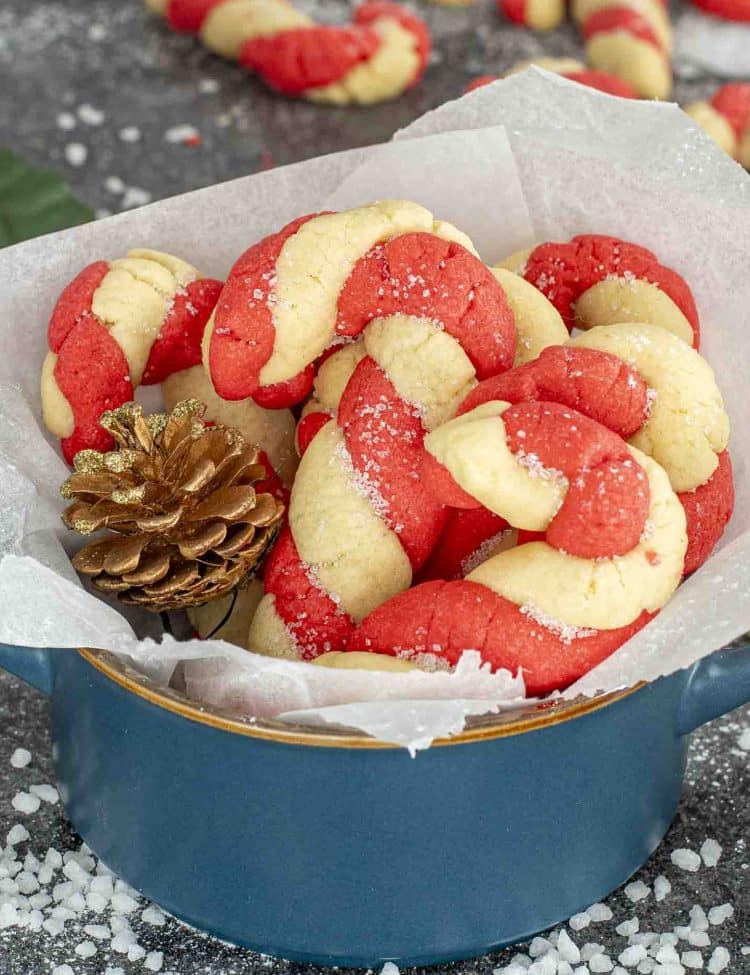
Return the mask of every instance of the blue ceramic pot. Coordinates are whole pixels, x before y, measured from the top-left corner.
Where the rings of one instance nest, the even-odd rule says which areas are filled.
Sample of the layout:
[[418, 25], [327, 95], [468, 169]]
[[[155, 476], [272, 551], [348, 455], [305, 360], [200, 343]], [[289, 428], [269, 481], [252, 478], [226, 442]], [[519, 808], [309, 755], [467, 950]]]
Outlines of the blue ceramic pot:
[[73, 824], [93, 850], [126, 881], [178, 917], [224, 939], [274, 955], [327, 965], [429, 964], [478, 955], [527, 937], [571, 916], [623, 883], [657, 847], [674, 815], [682, 785], [690, 730], [750, 699], [750, 647], [717, 652], [691, 669], [633, 691], [474, 723], [466, 732], [411, 759], [404, 750], [358, 736], [247, 722], [195, 707], [175, 694], [163, 693], [106, 653], [31, 650], [0, 646], [0, 664], [51, 695], [53, 748], [60, 791]]

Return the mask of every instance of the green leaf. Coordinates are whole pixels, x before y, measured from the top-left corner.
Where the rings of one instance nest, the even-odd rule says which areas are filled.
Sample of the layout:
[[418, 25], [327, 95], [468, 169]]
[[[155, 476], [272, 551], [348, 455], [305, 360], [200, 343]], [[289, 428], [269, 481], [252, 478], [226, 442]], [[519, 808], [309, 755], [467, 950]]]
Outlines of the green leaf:
[[94, 218], [93, 211], [75, 198], [67, 184], [53, 173], [31, 167], [9, 150], [0, 149], [0, 248], [27, 239], [87, 222]]

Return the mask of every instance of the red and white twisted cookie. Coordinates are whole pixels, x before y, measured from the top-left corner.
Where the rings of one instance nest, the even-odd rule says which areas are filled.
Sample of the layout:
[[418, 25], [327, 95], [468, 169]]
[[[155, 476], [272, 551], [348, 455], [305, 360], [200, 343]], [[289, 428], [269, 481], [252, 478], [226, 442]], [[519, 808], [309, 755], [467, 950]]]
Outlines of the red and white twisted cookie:
[[536, 30], [543, 31], [552, 30], [559, 26], [565, 16], [566, 8], [565, 0], [496, 0], [499, 12], [512, 22]]
[[[520, 62], [502, 76], [509, 77], [522, 71], [531, 66], [536, 66], [557, 74], [568, 79], [611, 95], [628, 98], [637, 98], [638, 94], [632, 85], [617, 75], [609, 72], [587, 69], [582, 63], [570, 58], [539, 58]], [[472, 91], [498, 80], [499, 76], [489, 74], [478, 77], [467, 86], [464, 93]]]
[[663, 467], [686, 512], [688, 545], [684, 570], [686, 574], [698, 568], [710, 555], [731, 516], [734, 498], [731, 464], [726, 450], [729, 437], [729, 421], [711, 367], [697, 352], [668, 331], [655, 325], [629, 323], [598, 327], [571, 340], [566, 346], [546, 349], [536, 361], [479, 384], [461, 406], [459, 414], [493, 399], [514, 403], [542, 399], [573, 408], [610, 429], [653, 458]]
[[549, 242], [511, 256], [501, 265], [519, 274], [541, 291], [560, 312], [569, 329], [628, 322], [653, 323], [661, 326], [697, 348], [699, 344], [700, 327], [698, 313], [690, 288], [678, 273], [662, 264], [654, 253], [641, 246], [609, 236], [588, 234], [575, 237], [568, 243]]
[[238, 61], [245, 68], [256, 73], [272, 88], [284, 94], [332, 104], [371, 104], [395, 97], [421, 79], [430, 51], [429, 33], [423, 21], [398, 4], [379, 0], [364, 3], [354, 12], [354, 23], [349, 26], [320, 25], [284, 0], [144, 0], [149, 9], [165, 18], [173, 29], [197, 34], [202, 42], [216, 54]]
[[[396, 235], [362, 251], [337, 292], [338, 323], [344, 334], [363, 335], [362, 344], [346, 362], [341, 351], [320, 370], [334, 369], [340, 377], [329, 385], [345, 384], [337, 404], [316, 388], [317, 399], [336, 410], [332, 420], [317, 410], [316, 429], [304, 436], [304, 452], [292, 492], [289, 523], [266, 566], [265, 595], [250, 629], [250, 647], [263, 652], [308, 658], [344, 645], [356, 622], [393, 594], [407, 588], [436, 543], [445, 520], [445, 507], [430, 496], [419, 479], [425, 433], [451, 416], [475, 382], [512, 366], [515, 349], [514, 313], [495, 277], [464, 245], [448, 239], [457, 233], [437, 224], [442, 234], [426, 231]], [[318, 246], [309, 269], [341, 267], [339, 248], [348, 235], [317, 235]], [[362, 211], [350, 211], [357, 224], [363, 219]]]
[[477, 649], [493, 669], [523, 670], [528, 694], [537, 695], [566, 686], [614, 651], [666, 603], [681, 579], [686, 546], [685, 515], [662, 467], [597, 422], [563, 405], [541, 401], [515, 404], [491, 400], [444, 424], [425, 438], [428, 459], [422, 473], [433, 493], [445, 503], [468, 508], [483, 505], [519, 529], [544, 534], [544, 540], [528, 542], [491, 557], [459, 582], [426, 582], [380, 606], [363, 621], [349, 640], [348, 649], [386, 653], [438, 666], [455, 664], [465, 649]]
[[587, 61], [594, 69], [609, 72], [619, 76], [634, 88], [640, 97], [666, 99], [672, 90], [671, 54], [672, 48], [672, 30], [666, 5], [662, 0], [573, 0], [572, 13], [584, 36]]
[[685, 107], [685, 111], [730, 155], [746, 168], [750, 170], [750, 83], [737, 82], [725, 85], [718, 89], [711, 99], [693, 102]]
[[181, 259], [155, 250], [131, 250], [125, 258], [92, 263], [77, 275], [62, 292], [51, 315], [48, 332], [49, 351], [42, 368], [41, 391], [44, 420], [49, 430], [61, 439], [62, 452], [69, 464], [81, 449], [108, 450], [114, 445], [110, 434], [99, 425], [101, 414], [133, 399], [137, 386], [161, 384], [168, 409], [181, 399], [194, 396], [207, 403], [209, 418], [239, 427], [252, 440], [263, 444], [273, 467], [285, 485], [290, 485], [296, 464], [293, 452], [294, 419], [288, 411], [267, 412], [251, 401], [226, 405], [216, 396], [201, 364], [201, 344], [206, 324], [222, 288], [220, 281], [202, 278], [196, 269]]

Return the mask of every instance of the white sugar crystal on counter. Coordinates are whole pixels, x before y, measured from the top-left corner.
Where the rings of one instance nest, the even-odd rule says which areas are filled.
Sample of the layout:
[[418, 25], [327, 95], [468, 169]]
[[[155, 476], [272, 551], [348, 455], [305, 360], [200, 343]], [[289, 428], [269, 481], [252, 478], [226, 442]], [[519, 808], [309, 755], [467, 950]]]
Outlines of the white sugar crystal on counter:
[[0, 905], [0, 931], [13, 926], [15, 926], [18, 922], [18, 914], [16, 906], [7, 901]]
[[135, 935], [130, 929], [125, 929], [114, 935], [110, 943], [112, 950], [118, 953], [127, 954], [130, 948], [136, 941]]
[[684, 967], [691, 969], [702, 969], [704, 963], [702, 954], [698, 951], [686, 951], [681, 954], [681, 962]]
[[659, 937], [655, 932], [640, 932], [634, 934], [629, 937], [629, 942], [632, 944], [639, 944], [648, 947], [656, 943]]
[[129, 143], [133, 143], [138, 142], [141, 138], [141, 134], [140, 129], [135, 126], [126, 126], [119, 131], [119, 136], [120, 140]]
[[88, 150], [86, 146], [81, 143], [73, 142], [65, 146], [64, 151], [64, 155], [67, 162], [72, 166], [78, 167], [84, 164], [88, 156]]
[[618, 962], [625, 967], [632, 967], [636, 966], [648, 956], [646, 947], [639, 945], [633, 945], [626, 948], [618, 957]]
[[516, 953], [511, 959], [511, 964], [515, 964], [519, 965], [525, 969], [528, 969], [532, 963], [532, 959], [527, 955], [523, 953]]
[[141, 919], [146, 923], [155, 926], [163, 926], [166, 919], [164, 913], [157, 907], [155, 905], [151, 905], [144, 910], [141, 915]]
[[581, 950], [581, 957], [584, 962], [588, 963], [592, 957], [605, 951], [605, 946], [595, 942], [584, 944]]
[[26, 814], [32, 814], [39, 810], [40, 804], [40, 799], [36, 796], [34, 796], [27, 792], [21, 791], [12, 798], [12, 806], [19, 812]]
[[151, 951], [146, 956], [143, 967], [152, 972], [158, 972], [162, 969], [163, 963], [163, 953], [159, 951]]
[[653, 969], [653, 975], [685, 975], [685, 968], [678, 962], [668, 962], [660, 965], [658, 962]]
[[84, 933], [95, 940], [104, 940], [111, 937], [111, 930], [107, 925], [101, 924], [88, 924], [84, 926]]
[[700, 853], [703, 862], [706, 867], [715, 867], [718, 863], [722, 853], [722, 847], [714, 838], [707, 838], [701, 846]]
[[76, 954], [83, 958], [90, 958], [97, 954], [97, 947], [91, 940], [84, 940], [77, 945], [75, 949]]
[[656, 954], [656, 961], [661, 964], [674, 964], [679, 963], [680, 960], [677, 952], [673, 946], [668, 944], [660, 947], [659, 948]]
[[528, 952], [529, 956], [533, 959], [537, 958], [548, 953], [553, 946], [548, 939], [541, 937], [535, 937], [531, 942]]
[[719, 925], [734, 916], [734, 908], [732, 904], [728, 903], [723, 904], [711, 908], [708, 913], [708, 920], [710, 925]]
[[527, 975], [557, 975], [557, 959], [551, 955], [544, 955], [533, 962], [527, 971]]
[[139, 906], [138, 902], [128, 894], [124, 893], [115, 893], [111, 899], [112, 909], [119, 914], [129, 914], [136, 910]]
[[164, 133], [164, 137], [167, 142], [174, 143], [183, 143], [200, 137], [197, 129], [193, 126], [189, 124], [181, 124], [170, 128]]
[[587, 965], [583, 965], [574, 969], [573, 975], [590, 975], [589, 969]]
[[527, 969], [516, 963], [510, 963], [502, 968], [493, 969], [493, 975], [526, 975]]
[[12, 754], [10, 759], [10, 763], [14, 768], [19, 769], [27, 767], [32, 762], [32, 756], [31, 752], [24, 748], [16, 748]]
[[381, 970], [380, 975], [400, 975], [400, 971], [397, 965], [391, 962], [386, 962]]
[[104, 120], [105, 116], [104, 112], [85, 102], [78, 107], [77, 112], [79, 119], [88, 125], [95, 126], [101, 125]]
[[56, 117], [56, 121], [57, 127], [64, 131], [72, 131], [76, 126], [76, 118], [72, 113], [66, 112], [61, 112]]
[[668, 945], [674, 947], [679, 943], [679, 936], [673, 932], [666, 932], [659, 935], [659, 942], [660, 946]]
[[695, 872], [699, 870], [701, 866], [701, 859], [699, 855], [693, 851], [685, 848], [680, 848], [671, 852], [671, 862], [680, 869], [690, 872]]
[[63, 964], [58, 966], [57, 966], [52, 969], [52, 975], [75, 975], [74, 970], [67, 964]]
[[571, 964], [565, 960], [559, 959], [557, 962], [557, 975], [573, 975], [573, 968]]
[[750, 751], [750, 727], [749, 729], [744, 730], [740, 736], [737, 743], [739, 748], [746, 751]]
[[708, 963], [707, 970], [712, 975], [718, 975], [726, 969], [731, 961], [731, 957], [729, 951], [724, 946], [720, 946], [715, 949], [710, 958]]
[[136, 962], [141, 960], [146, 956], [146, 951], [140, 944], [134, 943], [129, 947], [127, 954], [128, 960], [131, 962]]
[[690, 926], [695, 931], [707, 931], [709, 926], [708, 918], [702, 906], [698, 905], [694, 905], [690, 910], [689, 914], [690, 918]]
[[40, 799], [49, 804], [56, 804], [59, 800], [59, 793], [55, 787], [49, 784], [41, 784], [37, 785], [31, 785], [29, 788], [30, 793], [36, 796]]
[[123, 968], [119, 966], [108, 966], [105, 970], [104, 975], [125, 975], [125, 972]]
[[105, 910], [109, 902], [107, 898], [100, 894], [95, 892], [89, 892], [86, 897], [87, 907], [94, 913], [100, 913]]
[[624, 937], [628, 937], [631, 935], [636, 934], [639, 930], [640, 923], [638, 917], [633, 917], [622, 922], [615, 929], [618, 934]]
[[579, 964], [581, 958], [580, 950], [573, 940], [571, 939], [566, 930], [562, 929], [558, 938], [556, 947], [561, 959], [573, 965]]
[[63, 864], [63, 859], [61, 854], [55, 849], [51, 847], [47, 851], [45, 855], [44, 864], [54, 870], [59, 869]]
[[710, 944], [710, 939], [709, 934], [705, 931], [700, 931], [691, 929], [687, 939], [690, 945], [697, 947], [708, 947]]
[[37, 879], [31, 872], [23, 871], [17, 876], [16, 881], [20, 892], [25, 895], [35, 894], [39, 889], [39, 884]]
[[588, 962], [589, 968], [591, 973], [608, 973], [612, 971], [614, 964], [609, 956], [600, 952], [591, 957]]
[[632, 902], [638, 902], [648, 897], [650, 893], [650, 889], [644, 882], [639, 880], [628, 884], [624, 889], [624, 892], [627, 898]]
[[647, 958], [638, 965], [637, 970], [641, 975], [650, 975], [654, 970], [656, 964], [653, 959]]
[[13, 847], [28, 840], [30, 837], [28, 830], [21, 824], [15, 824], [8, 832], [6, 839], [8, 846]]
[[606, 904], [600, 903], [596, 903], [587, 909], [586, 913], [587, 913], [593, 922], [603, 922], [611, 920], [613, 916], [613, 912]]
[[672, 889], [670, 881], [663, 874], [656, 877], [654, 884], [654, 897], [657, 902], [661, 902], [668, 896]]
[[581, 912], [571, 917], [568, 922], [571, 929], [576, 932], [582, 930], [590, 925], [591, 919], [589, 915], [585, 912]]

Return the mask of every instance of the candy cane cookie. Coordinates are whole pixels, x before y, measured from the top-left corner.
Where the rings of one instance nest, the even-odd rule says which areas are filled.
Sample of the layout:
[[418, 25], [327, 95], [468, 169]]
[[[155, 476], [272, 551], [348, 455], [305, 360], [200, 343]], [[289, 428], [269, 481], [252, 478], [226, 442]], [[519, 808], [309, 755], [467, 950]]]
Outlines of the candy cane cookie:
[[644, 247], [609, 236], [588, 234], [575, 237], [568, 243], [548, 242], [511, 256], [501, 266], [519, 274], [541, 291], [559, 311], [569, 329], [626, 322], [653, 323], [661, 326], [697, 348], [699, 344], [700, 327], [698, 312], [689, 286], [677, 272], [661, 264], [656, 255]]
[[750, 22], [750, 0], [692, 0], [695, 6], [712, 16], [731, 21], [740, 22]]
[[347, 649], [385, 653], [433, 666], [454, 666], [464, 649], [477, 649], [493, 669], [523, 670], [528, 695], [540, 695], [568, 685], [614, 651], [666, 603], [681, 579], [686, 548], [685, 514], [662, 467], [598, 423], [563, 405], [539, 401], [516, 404], [490, 400], [433, 430], [425, 440], [426, 458], [422, 474], [430, 489], [446, 504], [467, 508], [483, 505], [519, 529], [544, 533], [544, 541], [532, 541], [495, 555], [458, 582], [427, 582], [389, 600], [364, 619], [350, 639]]
[[499, 12], [512, 22], [539, 31], [547, 31], [556, 29], [564, 18], [566, 9], [565, 0], [497, 0], [497, 5]]
[[173, 29], [198, 35], [202, 43], [219, 56], [238, 61], [247, 70], [257, 73], [271, 88], [284, 94], [337, 105], [377, 103], [397, 96], [420, 80], [430, 52], [429, 32], [423, 21], [406, 9], [395, 3], [371, 0], [355, 10], [353, 24], [348, 26], [320, 25], [285, 0], [146, 0], [147, 8], [164, 18]]
[[288, 411], [267, 412], [251, 401], [226, 405], [216, 396], [201, 364], [202, 335], [223, 284], [218, 281], [202, 278], [196, 269], [181, 259], [154, 250], [131, 250], [124, 259], [94, 262], [78, 274], [64, 289], [52, 312], [48, 330], [49, 350], [42, 369], [41, 392], [44, 420], [50, 432], [61, 438], [62, 451], [69, 464], [81, 449], [108, 450], [114, 444], [109, 434], [98, 424], [101, 414], [133, 399], [137, 386], [161, 384], [167, 407], [193, 396], [207, 403], [210, 419], [239, 427], [248, 438], [263, 445], [276, 472], [288, 487], [296, 465], [293, 449], [294, 419]]
[[266, 566], [265, 595], [251, 626], [250, 649], [308, 659], [344, 645], [355, 624], [380, 603], [407, 587], [437, 542], [447, 510], [426, 491], [420, 479], [425, 434], [451, 416], [475, 382], [512, 366], [515, 349], [514, 314], [496, 277], [465, 246], [432, 233], [410, 233], [366, 250], [350, 273], [338, 299], [339, 320], [348, 334], [361, 335], [362, 349], [342, 371], [356, 363], [331, 417], [307, 441], [292, 491], [288, 532], [283, 532]]
[[715, 92], [711, 99], [693, 102], [686, 106], [685, 110], [718, 144], [722, 149], [739, 162], [745, 169], [750, 169], [750, 82], [725, 84]]
[[572, 13], [584, 36], [587, 61], [592, 68], [617, 75], [634, 88], [641, 98], [668, 99], [672, 86], [671, 52], [672, 48], [672, 30], [666, 6], [661, 0], [573, 0]]

